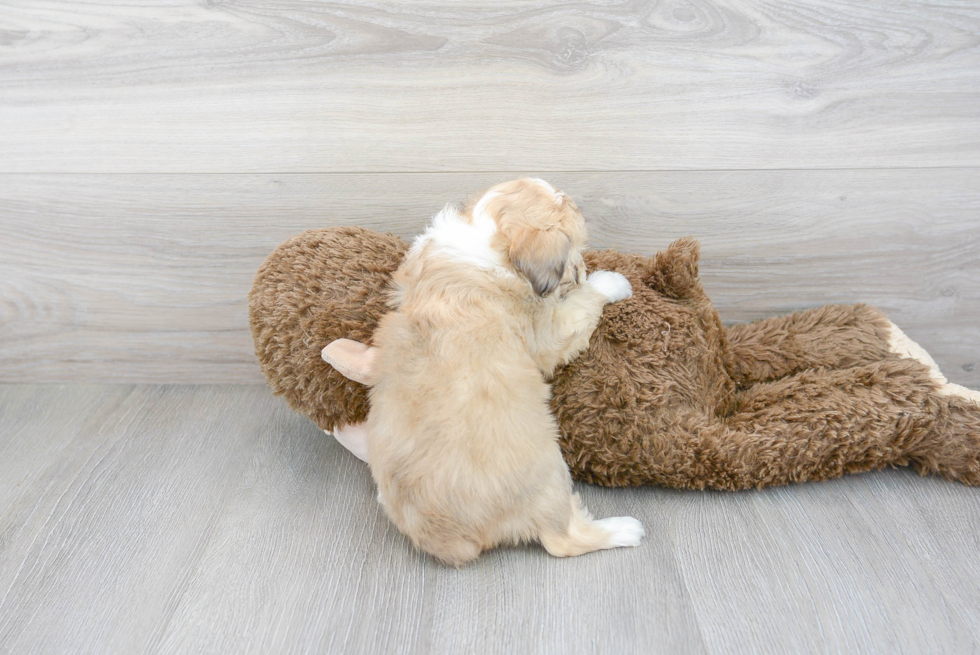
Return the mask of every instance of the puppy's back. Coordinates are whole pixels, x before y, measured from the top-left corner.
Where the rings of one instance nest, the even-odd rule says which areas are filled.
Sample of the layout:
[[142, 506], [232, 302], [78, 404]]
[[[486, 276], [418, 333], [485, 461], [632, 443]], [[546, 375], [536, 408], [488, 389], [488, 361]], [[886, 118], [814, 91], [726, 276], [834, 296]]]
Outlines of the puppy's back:
[[398, 312], [387, 315], [374, 339], [381, 348], [378, 365], [379, 381], [371, 392], [372, 410], [367, 423], [370, 436], [368, 459], [386, 510], [397, 526], [421, 548], [452, 564], [462, 563], [454, 553], [469, 553], [475, 545], [482, 549], [535, 536], [542, 520], [559, 526], [568, 521], [563, 511], [549, 511], [548, 506], [562, 508], [561, 502], [550, 499], [551, 489], [567, 489], [567, 472], [556, 448], [557, 429], [548, 407], [549, 389], [518, 337], [504, 321], [488, 323], [485, 318], [458, 321], [452, 330], [423, 330], [410, 315]]

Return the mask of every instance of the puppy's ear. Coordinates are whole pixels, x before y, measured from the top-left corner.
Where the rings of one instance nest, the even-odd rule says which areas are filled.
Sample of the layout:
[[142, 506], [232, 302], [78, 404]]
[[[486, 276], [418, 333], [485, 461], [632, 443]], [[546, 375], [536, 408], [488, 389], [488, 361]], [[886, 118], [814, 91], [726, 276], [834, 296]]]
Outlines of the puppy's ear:
[[510, 258], [515, 269], [525, 276], [531, 284], [534, 291], [539, 297], [546, 297], [559, 286], [569, 259], [571, 250], [571, 243], [568, 235], [556, 228], [546, 229], [539, 229], [524, 227], [511, 237], [510, 250]]

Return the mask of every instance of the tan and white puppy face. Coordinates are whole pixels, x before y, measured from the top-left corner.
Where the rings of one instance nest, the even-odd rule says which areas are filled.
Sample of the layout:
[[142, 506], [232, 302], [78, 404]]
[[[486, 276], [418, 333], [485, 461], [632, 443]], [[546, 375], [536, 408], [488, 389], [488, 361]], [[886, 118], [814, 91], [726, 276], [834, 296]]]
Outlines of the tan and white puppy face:
[[544, 181], [536, 178], [522, 178], [497, 185], [488, 190], [475, 204], [465, 210], [474, 225], [493, 225], [495, 229], [489, 241], [490, 248], [499, 256], [500, 260], [529, 282], [537, 296], [548, 296], [563, 284], [574, 284], [584, 282], [584, 266], [581, 254], [587, 240], [585, 222], [576, 204], [567, 196]]

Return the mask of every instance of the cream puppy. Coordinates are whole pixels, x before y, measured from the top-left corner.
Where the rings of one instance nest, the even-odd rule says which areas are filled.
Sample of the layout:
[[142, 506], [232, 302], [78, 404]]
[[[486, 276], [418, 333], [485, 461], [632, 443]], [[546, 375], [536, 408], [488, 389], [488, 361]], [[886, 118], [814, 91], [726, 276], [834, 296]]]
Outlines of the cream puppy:
[[378, 348], [367, 428], [367, 459], [379, 489], [379, 500], [390, 518], [419, 548], [456, 567], [477, 558], [481, 551], [499, 545], [538, 540], [553, 556], [573, 556], [599, 549], [637, 545], [644, 533], [640, 522], [628, 517], [593, 520], [575, 493], [558, 445], [558, 427], [549, 407], [550, 389], [547, 381], [557, 366], [570, 360], [586, 347], [605, 304], [631, 296], [629, 281], [617, 273], [598, 271], [586, 277], [581, 251], [586, 242], [586, 225], [574, 201], [541, 180], [527, 178], [496, 185], [462, 212], [447, 206], [416, 241], [393, 278], [392, 302], [395, 309], [382, 320], [372, 340]]

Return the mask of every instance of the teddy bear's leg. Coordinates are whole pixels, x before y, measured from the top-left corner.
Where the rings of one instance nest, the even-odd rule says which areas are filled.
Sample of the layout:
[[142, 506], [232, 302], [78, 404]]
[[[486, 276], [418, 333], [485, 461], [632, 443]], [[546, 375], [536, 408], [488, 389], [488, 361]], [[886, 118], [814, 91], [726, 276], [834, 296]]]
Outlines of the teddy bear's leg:
[[859, 305], [828, 305], [791, 314], [733, 326], [727, 332], [734, 359], [733, 378], [743, 386], [758, 382], [775, 380], [807, 369], [820, 368], [841, 369], [882, 361], [894, 351], [889, 342], [892, 325], [881, 312], [869, 306]]
[[727, 331], [735, 363], [734, 379], [744, 386], [762, 381], [770, 381], [811, 368], [846, 368], [880, 361], [892, 356], [916, 360], [928, 368], [930, 377], [940, 385], [941, 394], [961, 396], [980, 403], [980, 392], [948, 382], [931, 356], [879, 311], [869, 306], [859, 305], [829, 305], [792, 314], [734, 326]]
[[911, 453], [913, 459], [912, 464], [922, 475], [938, 474], [948, 479], [955, 480], [974, 486], [980, 485], [980, 405], [972, 398], [948, 393], [941, 397], [940, 413], [934, 430], [923, 439]]
[[962, 397], [941, 394], [927, 367], [914, 359], [893, 358], [848, 369], [809, 370], [771, 382], [757, 384], [740, 394], [733, 411], [728, 416], [681, 421], [663, 438], [670, 448], [657, 452], [654, 463], [663, 475], [654, 474], [651, 481], [678, 487], [733, 489], [770, 486], [809, 480], [821, 480], [889, 466], [914, 465], [921, 473], [935, 473], [971, 485], [980, 484], [980, 406]]
[[956, 479], [972, 484], [980, 484], [977, 460], [980, 449], [980, 392], [949, 382], [930, 355], [896, 326], [890, 322], [889, 346], [892, 352], [902, 358], [915, 360], [927, 368], [929, 377], [938, 388], [937, 393], [940, 398], [941, 411], [938, 423], [941, 428], [932, 435], [933, 439], [922, 444], [916, 454], [913, 464], [922, 474], [937, 473], [951, 479]]

